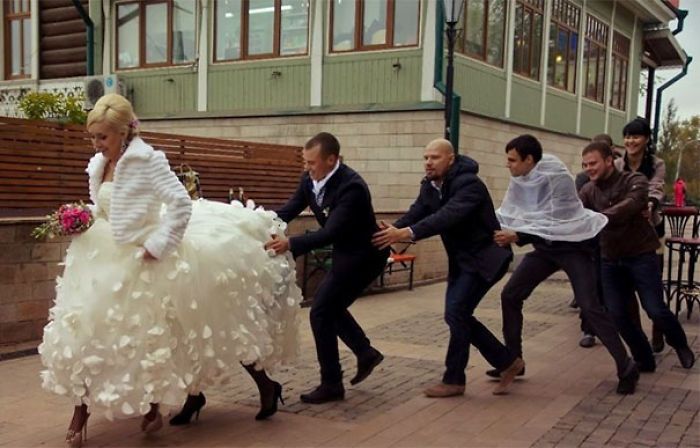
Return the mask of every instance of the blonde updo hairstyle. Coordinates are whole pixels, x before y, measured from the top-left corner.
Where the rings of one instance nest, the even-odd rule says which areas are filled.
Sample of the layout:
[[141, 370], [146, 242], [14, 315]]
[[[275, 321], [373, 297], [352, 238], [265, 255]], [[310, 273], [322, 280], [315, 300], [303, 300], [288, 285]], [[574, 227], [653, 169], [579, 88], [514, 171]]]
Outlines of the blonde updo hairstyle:
[[88, 129], [94, 123], [106, 123], [116, 131], [125, 135], [125, 142], [128, 143], [139, 134], [138, 124], [138, 120], [134, 113], [131, 103], [124, 97], [118, 94], [113, 93], [102, 96], [97, 102], [92, 110], [88, 113], [87, 124]]

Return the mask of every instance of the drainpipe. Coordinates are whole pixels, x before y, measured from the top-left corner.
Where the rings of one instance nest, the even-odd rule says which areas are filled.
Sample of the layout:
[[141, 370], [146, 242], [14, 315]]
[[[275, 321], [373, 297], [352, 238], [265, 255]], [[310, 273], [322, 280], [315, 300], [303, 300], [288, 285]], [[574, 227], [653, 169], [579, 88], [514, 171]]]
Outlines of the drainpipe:
[[685, 18], [686, 18], [688, 14], [688, 10], [680, 9], [674, 8], [676, 7], [671, 6], [672, 11], [673, 10], [677, 17], [678, 21], [676, 29], [672, 32], [674, 36], [679, 33], [683, 31], [684, 24]]
[[685, 76], [687, 75], [688, 67], [693, 60], [693, 56], [687, 56], [686, 63], [685, 63], [681, 72], [669, 80], [657, 89], [656, 97], [655, 112], [655, 123], [653, 131], [653, 142], [657, 143], [659, 129], [661, 108], [662, 96], [663, 91]]
[[[443, 41], [444, 37], [443, 26], [445, 22], [444, 6], [441, 0], [436, 1], [436, 25], [435, 30], [436, 34], [435, 45], [436, 49], [435, 53], [434, 74], [434, 88], [444, 95], [446, 95], [446, 86], [443, 80], [443, 64], [444, 52]], [[461, 101], [461, 97], [453, 92], [452, 97], [450, 123], [450, 140], [454, 148], [455, 154], [458, 154]]]
[[80, 2], [80, 0], [73, 0], [73, 4], [84, 22], [86, 26], [87, 34], [87, 54], [86, 67], [87, 75], [90, 76], [94, 75], [94, 24]]

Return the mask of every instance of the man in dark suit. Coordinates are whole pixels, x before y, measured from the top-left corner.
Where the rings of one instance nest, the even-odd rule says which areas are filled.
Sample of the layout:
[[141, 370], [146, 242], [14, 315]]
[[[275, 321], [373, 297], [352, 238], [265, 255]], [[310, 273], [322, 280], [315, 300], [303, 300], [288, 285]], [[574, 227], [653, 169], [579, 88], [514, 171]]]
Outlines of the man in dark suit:
[[419, 195], [407, 213], [392, 226], [381, 223], [382, 230], [376, 233], [373, 240], [376, 246], [382, 248], [401, 240], [418, 240], [440, 234], [448, 256], [448, 281], [445, 302], [445, 319], [451, 331], [446, 358], [446, 369], [441, 382], [427, 389], [424, 393], [430, 397], [446, 397], [464, 394], [466, 380], [465, 371], [468, 361], [470, 344], [474, 345], [489, 363], [501, 371], [501, 381], [493, 393], [502, 395], [524, 365], [523, 361], [510, 352], [473, 314], [480, 301], [491, 287], [503, 277], [512, 258], [510, 247], [500, 247], [493, 242], [494, 232], [500, 229], [489, 192], [478, 176], [478, 165], [471, 157], [455, 156], [451, 143], [443, 139], [437, 139], [428, 144], [424, 152], [426, 176], [421, 184]]
[[371, 243], [372, 234], [378, 230], [368, 187], [360, 175], [339, 160], [340, 145], [332, 134], [321, 132], [308, 141], [302, 151], [306, 170], [294, 195], [276, 214], [287, 223], [296, 217], [309, 206], [321, 227], [318, 231], [288, 238], [276, 238], [267, 242], [265, 247], [279, 253], [290, 250], [295, 257], [305, 254], [312, 250], [333, 244], [332, 267], [318, 287], [310, 312], [310, 319], [321, 371], [321, 384], [312, 391], [301, 395], [302, 402], [315, 404], [344, 399], [344, 391], [341, 366], [339, 362], [338, 337], [351, 349], [358, 359], [357, 375], [349, 381], [353, 385], [363, 381], [383, 359], [382, 354], [371, 346], [368, 338], [347, 309], [362, 292], [384, 269], [388, 256], [388, 250], [378, 250]]

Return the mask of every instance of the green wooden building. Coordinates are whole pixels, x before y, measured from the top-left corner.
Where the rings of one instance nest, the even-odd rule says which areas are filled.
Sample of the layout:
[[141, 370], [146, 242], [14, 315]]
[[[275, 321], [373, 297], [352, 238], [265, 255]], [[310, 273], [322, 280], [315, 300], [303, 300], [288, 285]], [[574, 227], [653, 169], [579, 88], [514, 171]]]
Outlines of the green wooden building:
[[[2, 0], [3, 57], [0, 86], [0, 115], [17, 115], [16, 102], [26, 90], [43, 89], [77, 93], [90, 83], [102, 83], [107, 91], [117, 89], [131, 99], [146, 129], [285, 143], [300, 144], [321, 129], [339, 135], [345, 160], [367, 178], [379, 210], [403, 210], [415, 196], [422, 171], [422, 146], [443, 133], [443, 95], [438, 91], [446, 58], [442, 35], [445, 26], [441, 0], [153, 0], [136, 1], [84, 0]], [[560, 155], [573, 169], [578, 165], [581, 146], [593, 135], [606, 132], [619, 142], [623, 125], [637, 115], [641, 72], [646, 68], [680, 68], [688, 58], [669, 28], [677, 13], [677, 5], [665, 0], [465, 0], [455, 52], [455, 93], [462, 97], [459, 121], [460, 151], [469, 153], [482, 164], [482, 174], [497, 198], [505, 189], [508, 177], [504, 165], [503, 146], [513, 136], [529, 131], [542, 139], [546, 150]]]

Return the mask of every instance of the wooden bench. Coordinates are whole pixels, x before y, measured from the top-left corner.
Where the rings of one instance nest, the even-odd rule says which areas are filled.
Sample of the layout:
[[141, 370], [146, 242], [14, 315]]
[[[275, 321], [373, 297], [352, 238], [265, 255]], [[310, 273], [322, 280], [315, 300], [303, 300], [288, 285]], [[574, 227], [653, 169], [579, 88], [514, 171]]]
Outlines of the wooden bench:
[[[387, 264], [384, 270], [380, 276], [380, 287], [385, 288], [385, 276], [398, 272], [409, 272], [409, 278], [408, 289], [412, 290], [413, 286], [414, 270], [414, 266], [417, 256], [414, 254], [408, 254], [407, 251], [416, 242], [408, 241], [402, 241], [390, 247], [390, 254], [387, 260]], [[395, 246], [400, 244], [402, 248], [397, 250]]]

